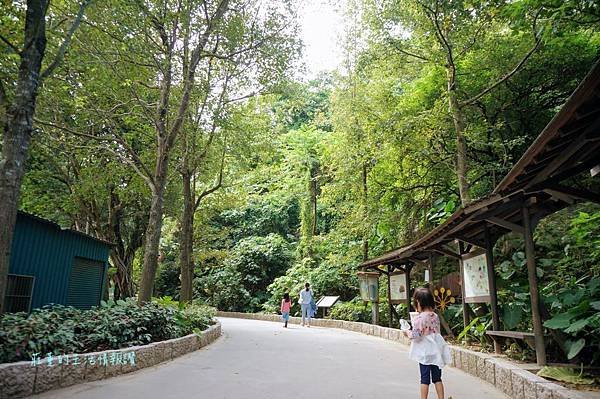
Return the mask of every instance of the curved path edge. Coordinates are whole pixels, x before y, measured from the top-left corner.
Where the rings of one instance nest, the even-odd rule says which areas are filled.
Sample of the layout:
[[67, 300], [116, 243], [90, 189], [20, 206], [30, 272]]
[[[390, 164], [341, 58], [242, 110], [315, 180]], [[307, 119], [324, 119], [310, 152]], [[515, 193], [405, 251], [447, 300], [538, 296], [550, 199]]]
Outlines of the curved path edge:
[[[569, 389], [538, 376], [503, 357], [477, 352], [450, 344], [452, 355], [452, 366], [489, 383], [508, 396], [517, 399], [578, 399], [597, 398], [584, 392]], [[410, 345], [410, 341], [397, 329], [364, 323], [330, 319], [311, 319], [311, 326], [342, 329], [374, 336], [389, 340], [398, 342], [404, 345]], [[276, 314], [230, 312], [218, 311], [216, 317], [223, 317], [281, 322], [281, 316]], [[293, 324], [300, 324], [301, 318], [291, 316], [289, 322]]]
[[[210, 344], [221, 336], [221, 324], [218, 322], [200, 333], [164, 341], [155, 342], [150, 344], [100, 352], [77, 354], [69, 354], [69, 362], [57, 363], [59, 358], [55, 357], [50, 361], [46, 358], [35, 365], [30, 361], [0, 364], [0, 399], [7, 398], [22, 398], [30, 395], [83, 383], [101, 380], [125, 374], [172, 360], [183, 355], [200, 349]], [[75, 364], [74, 358], [78, 359], [79, 364]]]

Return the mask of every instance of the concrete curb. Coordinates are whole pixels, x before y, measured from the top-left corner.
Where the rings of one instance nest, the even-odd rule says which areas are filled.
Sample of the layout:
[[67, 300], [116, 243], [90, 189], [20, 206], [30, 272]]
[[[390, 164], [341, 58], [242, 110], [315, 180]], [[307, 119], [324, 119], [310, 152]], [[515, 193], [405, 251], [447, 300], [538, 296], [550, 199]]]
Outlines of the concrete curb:
[[[100, 380], [150, 367], [173, 359], [206, 346], [213, 342], [221, 336], [221, 324], [217, 322], [199, 335], [193, 334], [165, 341], [151, 343], [146, 345], [100, 352], [69, 355], [71, 362], [59, 364], [56, 357], [50, 365], [47, 359], [42, 360], [39, 364], [33, 366], [31, 361], [26, 361], [0, 364], [0, 399], [9, 398], [21, 398], [34, 394], [82, 383]], [[129, 356], [133, 356], [136, 362], [128, 362]], [[80, 364], [73, 364], [76, 356]]]
[[[453, 359], [452, 366], [481, 379], [491, 384], [511, 398], [518, 399], [585, 399], [591, 397], [582, 392], [569, 389], [549, 381], [521, 368], [517, 364], [510, 362], [506, 358], [478, 352], [450, 345]], [[365, 323], [326, 319], [311, 319], [311, 326], [342, 329], [374, 336], [398, 342], [405, 345], [410, 345], [410, 340], [400, 333], [400, 330], [386, 327], [376, 326]], [[280, 315], [273, 314], [226, 312], [219, 311], [216, 316], [224, 317], [281, 322], [282, 320]], [[297, 317], [290, 317], [290, 324], [300, 324], [301, 319]]]

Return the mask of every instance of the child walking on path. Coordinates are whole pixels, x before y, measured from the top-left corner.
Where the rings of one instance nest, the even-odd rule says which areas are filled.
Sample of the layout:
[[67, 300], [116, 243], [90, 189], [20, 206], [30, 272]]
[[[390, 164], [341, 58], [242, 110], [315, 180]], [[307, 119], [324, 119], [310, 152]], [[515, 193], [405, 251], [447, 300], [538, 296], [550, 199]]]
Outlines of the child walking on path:
[[289, 293], [285, 293], [281, 303], [281, 310], [282, 318], [284, 322], [284, 327], [287, 328], [289, 317], [290, 310], [292, 305]]
[[421, 399], [428, 399], [429, 386], [433, 381], [438, 399], [444, 399], [444, 386], [441, 379], [441, 369], [446, 365], [451, 363], [451, 356], [449, 347], [440, 333], [440, 322], [438, 317], [434, 310], [435, 305], [433, 296], [427, 288], [417, 288], [413, 296], [414, 305], [419, 314], [413, 319], [413, 325], [411, 330], [404, 330], [404, 334], [411, 339], [411, 345], [409, 354], [409, 358], [418, 362], [420, 367], [421, 383], [420, 387]]

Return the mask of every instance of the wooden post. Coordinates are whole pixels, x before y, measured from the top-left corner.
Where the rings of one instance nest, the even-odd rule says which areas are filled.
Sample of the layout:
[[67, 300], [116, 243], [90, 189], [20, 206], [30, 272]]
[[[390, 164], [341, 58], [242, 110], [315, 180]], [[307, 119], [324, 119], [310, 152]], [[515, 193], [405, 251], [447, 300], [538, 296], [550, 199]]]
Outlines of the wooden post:
[[525, 233], [524, 233], [525, 249], [527, 264], [532, 314], [532, 318], [535, 341], [535, 345], [537, 361], [538, 366], [546, 366], [546, 357], [545, 346], [541, 316], [540, 304], [535, 259], [535, 249], [533, 239], [533, 230], [531, 224], [531, 218], [528, 206], [522, 207], [522, 215]]
[[379, 303], [377, 302], [372, 302], [372, 324], [374, 325], [378, 325], [379, 323]]
[[434, 278], [433, 274], [434, 258], [433, 254], [430, 252], [428, 256], [429, 263], [428, 267], [429, 273], [429, 285], [431, 290], [433, 291], [433, 286]]
[[[484, 228], [484, 232], [486, 257], [486, 261], [488, 269], [488, 279], [490, 294], [490, 304], [492, 315], [492, 325], [494, 330], [496, 331], [500, 330], [500, 326], [498, 310], [497, 293], [493, 252], [493, 244], [490, 235], [488, 224], [485, 222]], [[495, 353], [501, 353], [501, 348], [499, 342], [495, 338], [494, 343], [494, 347]]]
[[388, 286], [388, 296], [389, 316], [389, 321], [388, 325], [391, 329], [393, 326], [393, 314], [391, 290], [391, 276], [392, 268], [389, 264], [387, 267], [388, 275], [387, 274], [388, 280], [387, 278]]
[[407, 297], [406, 298], [407, 316], [409, 321], [410, 321], [411, 301], [412, 299], [410, 286], [411, 284], [410, 278], [410, 274], [412, 266], [410, 264], [406, 264], [405, 266], [406, 284]]
[[[465, 299], [466, 295], [465, 294], [465, 283], [464, 285], [465, 280], [463, 264], [462, 258], [459, 260], [459, 264], [461, 280], [461, 293], [462, 297], [463, 317], [463, 322], [465, 329], [470, 322], [470, 319], [468, 309], [468, 305]], [[459, 253], [462, 257], [464, 251], [464, 246], [462, 242], [459, 242]]]

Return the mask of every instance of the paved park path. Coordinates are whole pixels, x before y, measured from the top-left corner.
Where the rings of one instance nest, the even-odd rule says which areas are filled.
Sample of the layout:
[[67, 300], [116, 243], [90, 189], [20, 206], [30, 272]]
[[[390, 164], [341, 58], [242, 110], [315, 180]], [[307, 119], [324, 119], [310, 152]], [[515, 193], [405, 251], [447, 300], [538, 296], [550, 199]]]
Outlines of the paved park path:
[[[34, 398], [145, 399], [159, 398], [245, 399], [297, 398], [316, 399], [418, 399], [418, 365], [408, 359], [407, 347], [397, 343], [370, 336], [338, 329], [308, 328], [292, 325], [286, 330], [279, 323], [260, 321], [222, 318], [223, 337], [207, 347], [169, 362], [122, 376], [45, 393]], [[445, 368], [443, 374], [447, 395], [455, 399], [493, 399], [508, 398], [490, 385], [457, 369]], [[434, 392], [430, 392], [430, 398], [435, 398]]]

